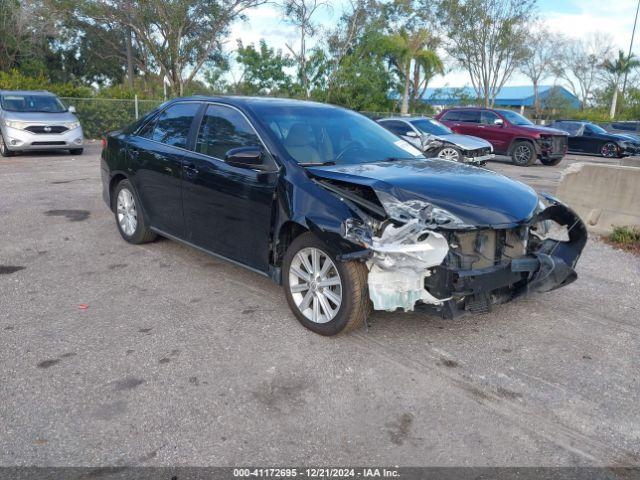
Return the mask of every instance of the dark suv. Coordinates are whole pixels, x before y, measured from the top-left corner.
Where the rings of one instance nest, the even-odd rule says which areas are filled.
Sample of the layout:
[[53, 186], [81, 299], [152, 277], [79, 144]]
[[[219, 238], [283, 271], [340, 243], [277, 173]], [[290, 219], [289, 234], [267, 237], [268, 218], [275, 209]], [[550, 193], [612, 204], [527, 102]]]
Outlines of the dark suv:
[[568, 138], [566, 132], [534, 125], [531, 121], [519, 114], [510, 110], [498, 109], [470, 108], [455, 108], [442, 111], [436, 118], [457, 133], [475, 136], [489, 141], [493, 146], [495, 154], [511, 156], [513, 163], [520, 166], [531, 166], [539, 158], [544, 165], [557, 165], [562, 159], [567, 151]]

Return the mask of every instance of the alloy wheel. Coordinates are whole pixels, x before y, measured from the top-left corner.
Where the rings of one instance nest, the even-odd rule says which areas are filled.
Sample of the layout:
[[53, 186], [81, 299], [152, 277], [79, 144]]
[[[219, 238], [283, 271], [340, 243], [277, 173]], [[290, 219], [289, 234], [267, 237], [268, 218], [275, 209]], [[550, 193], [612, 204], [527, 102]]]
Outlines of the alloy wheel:
[[612, 158], [616, 156], [617, 154], [617, 148], [615, 144], [611, 143], [606, 143], [606, 144], [602, 146], [601, 151], [602, 156], [608, 158]]
[[116, 206], [117, 208], [117, 216], [119, 225], [123, 232], [128, 236], [133, 236], [137, 228], [138, 223], [137, 218], [137, 213], [134, 196], [127, 188], [122, 188], [118, 194]]
[[318, 248], [308, 247], [300, 250], [292, 259], [289, 271], [289, 286], [292, 297], [297, 308], [307, 319], [315, 323], [326, 323], [334, 319], [340, 309], [342, 302], [342, 287], [340, 275], [334, 263], [328, 255]]
[[448, 147], [444, 147], [446, 148], [441, 149], [439, 153], [438, 152], [438, 157], [442, 159], [454, 161], [458, 161], [459, 159], [459, 153], [456, 149]]
[[532, 153], [530, 147], [526, 145], [520, 145], [515, 149], [514, 155], [518, 163], [524, 165], [528, 163], [531, 157]]

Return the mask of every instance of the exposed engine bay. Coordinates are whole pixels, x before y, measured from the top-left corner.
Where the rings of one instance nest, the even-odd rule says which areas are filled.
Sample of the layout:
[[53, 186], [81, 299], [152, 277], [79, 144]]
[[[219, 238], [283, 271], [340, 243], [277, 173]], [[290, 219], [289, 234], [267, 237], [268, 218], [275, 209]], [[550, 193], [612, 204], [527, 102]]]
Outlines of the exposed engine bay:
[[389, 193], [369, 187], [317, 180], [319, 184], [339, 195], [359, 216], [343, 222], [341, 235], [347, 240], [364, 248], [359, 260], [366, 262], [369, 272], [368, 280], [369, 294], [375, 310], [393, 311], [397, 309], [412, 311], [417, 307], [429, 309], [449, 318], [466, 311], [480, 313], [489, 311], [493, 304], [506, 302], [518, 296], [532, 292], [545, 292], [567, 285], [577, 278], [574, 268], [587, 240], [586, 227], [577, 215], [569, 208], [550, 196], [544, 196], [530, 218], [515, 225], [478, 226], [467, 224], [449, 212], [423, 200], [400, 201]]

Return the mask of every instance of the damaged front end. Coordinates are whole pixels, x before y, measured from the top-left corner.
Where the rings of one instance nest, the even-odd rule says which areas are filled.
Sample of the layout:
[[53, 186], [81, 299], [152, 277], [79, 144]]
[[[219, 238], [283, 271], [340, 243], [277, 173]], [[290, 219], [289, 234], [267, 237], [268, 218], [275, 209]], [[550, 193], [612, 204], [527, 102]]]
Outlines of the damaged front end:
[[418, 307], [431, 310], [449, 318], [466, 311], [481, 313], [489, 311], [494, 303], [503, 303], [528, 292], [545, 292], [567, 285], [576, 279], [575, 265], [586, 243], [587, 234], [585, 225], [571, 209], [550, 196], [541, 199], [535, 212], [528, 220], [511, 225], [476, 226], [468, 224], [449, 212], [423, 200], [401, 201], [386, 192], [372, 189], [382, 210], [371, 207], [374, 203], [372, 198], [359, 202], [359, 196], [343, 186], [330, 185], [329, 188], [355, 207], [358, 217], [343, 221], [341, 234], [344, 239], [363, 247], [363, 253], [356, 256], [366, 262], [369, 272], [368, 283], [369, 293], [374, 309], [392, 311], [399, 309], [411, 311]]

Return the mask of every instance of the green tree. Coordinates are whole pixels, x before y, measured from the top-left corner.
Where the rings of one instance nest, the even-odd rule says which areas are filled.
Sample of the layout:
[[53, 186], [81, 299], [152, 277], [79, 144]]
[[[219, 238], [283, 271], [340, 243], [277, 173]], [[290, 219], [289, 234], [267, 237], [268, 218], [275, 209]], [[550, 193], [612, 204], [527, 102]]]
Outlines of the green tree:
[[443, 71], [443, 64], [435, 51], [428, 48], [433, 39], [428, 29], [420, 28], [413, 33], [403, 29], [398, 33], [386, 36], [382, 40], [382, 48], [386, 54], [394, 70], [403, 84], [401, 107], [401, 113], [408, 114], [411, 95], [412, 79], [411, 68], [414, 67], [413, 80], [414, 99], [417, 99], [423, 82], [419, 81], [424, 74], [425, 83], [428, 83], [428, 79], [436, 73]]
[[263, 38], [259, 43], [259, 49], [256, 49], [253, 44], [244, 46], [241, 40], [238, 40], [237, 61], [243, 68], [243, 72], [238, 88], [241, 93], [250, 94], [264, 94], [282, 91], [287, 91], [291, 86], [291, 78], [285, 71], [285, 69], [292, 66], [293, 62], [291, 58], [283, 54], [281, 50], [276, 51], [268, 46]]
[[493, 106], [496, 96], [504, 84], [511, 76], [526, 54], [524, 48], [528, 25], [534, 17], [535, 0], [442, 0], [439, 10], [440, 17], [443, 21], [443, 26], [449, 39], [447, 46], [448, 51], [468, 72], [473, 86], [479, 98], [482, 98], [485, 106]]
[[535, 24], [528, 30], [524, 56], [519, 66], [519, 70], [532, 82], [534, 93], [534, 106], [535, 116], [539, 117], [541, 113], [541, 104], [539, 96], [539, 90], [540, 82], [551, 76], [558, 66], [558, 52], [562, 50], [564, 39], [548, 29], [542, 24]]
[[329, 3], [324, 0], [282, 0], [281, 6], [285, 20], [289, 23], [295, 26], [299, 33], [299, 46], [297, 49], [288, 44], [286, 45], [293, 56], [298, 65], [298, 75], [304, 94], [304, 98], [310, 98], [310, 82], [308, 70], [308, 54], [307, 41], [318, 33], [318, 26], [313, 17], [322, 9], [328, 7]]
[[53, 30], [53, 21], [48, 15], [41, 1], [37, 0], [0, 0], [0, 71], [9, 71], [14, 68], [19, 68], [24, 73], [36, 74], [41, 71], [45, 70], [45, 59], [50, 52], [48, 43]]
[[84, 13], [94, 22], [112, 22], [120, 26], [123, 31], [131, 31], [136, 42], [146, 58], [142, 64], [143, 69], [147, 74], [159, 71], [161, 79], [166, 77], [173, 93], [177, 95], [183, 95], [187, 86], [192, 82], [204, 66], [215, 62], [216, 56], [221, 50], [221, 44], [229, 32], [230, 24], [242, 17], [244, 10], [263, 4], [266, 0], [131, 0], [124, 1], [113, 0], [84, 0]]
[[592, 100], [593, 94], [602, 75], [603, 68], [602, 63], [603, 59], [609, 57], [612, 51], [612, 39], [610, 35], [598, 32], [589, 34], [584, 38], [565, 41], [557, 51], [558, 63], [554, 73], [563, 80], [572, 93], [581, 100], [581, 109], [587, 107]]
[[629, 73], [634, 69], [640, 67], [640, 60], [633, 55], [634, 54], [626, 55], [623, 50], [619, 50], [617, 58], [611, 59], [606, 59], [603, 63], [603, 68], [610, 75], [613, 92], [610, 111], [610, 118], [614, 119], [616, 112], [619, 84], [621, 79], [624, 75]]

